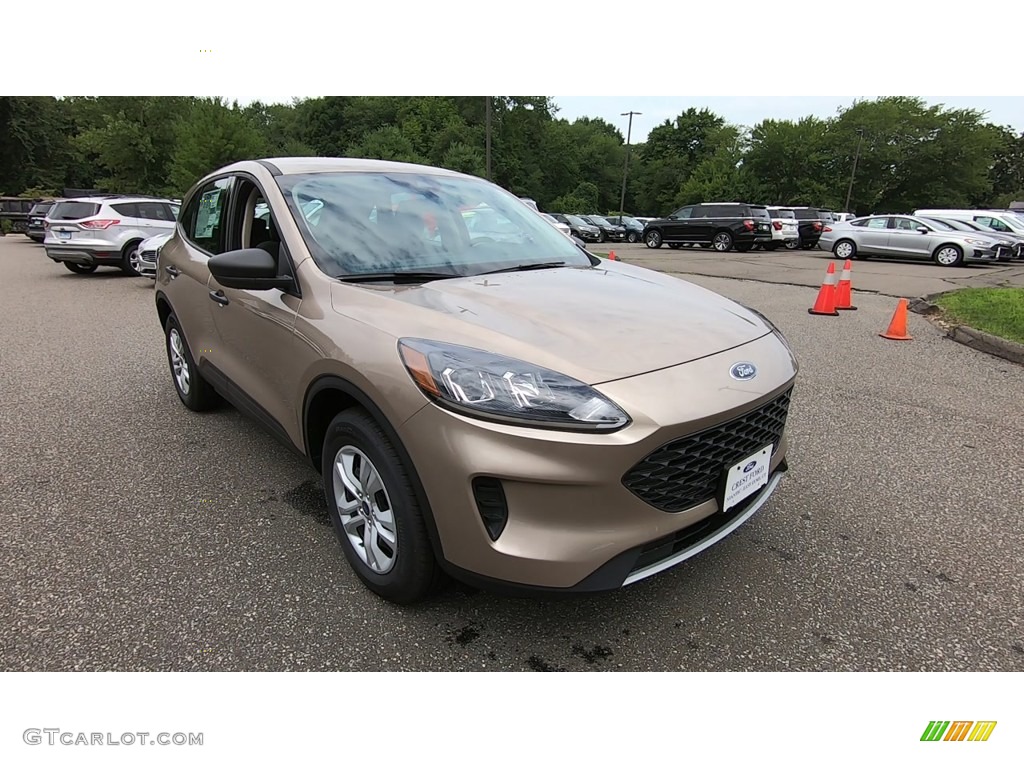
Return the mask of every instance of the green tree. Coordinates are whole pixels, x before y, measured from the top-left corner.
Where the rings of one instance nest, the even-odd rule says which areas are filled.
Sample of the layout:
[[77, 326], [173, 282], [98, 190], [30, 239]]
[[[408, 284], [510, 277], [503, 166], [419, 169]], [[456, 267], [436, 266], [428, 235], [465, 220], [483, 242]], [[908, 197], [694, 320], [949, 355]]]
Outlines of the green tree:
[[176, 147], [171, 165], [169, 181], [163, 188], [166, 193], [183, 194], [200, 178], [222, 166], [245, 159], [252, 159], [267, 155], [267, 142], [243, 111], [216, 98], [203, 98], [195, 101], [189, 110], [176, 124]]
[[392, 161], [414, 163], [424, 163], [425, 159], [418, 155], [412, 141], [397, 127], [392, 125], [377, 129], [367, 134], [361, 141], [354, 144], [346, 151], [345, 155], [351, 157], [388, 160]]
[[[168, 189], [172, 158], [176, 150], [179, 123], [189, 112], [194, 100], [180, 97], [100, 97], [93, 99], [83, 99], [77, 105], [80, 116], [88, 126], [75, 139], [77, 148], [102, 170], [96, 181], [102, 188], [121, 193], [158, 193]], [[98, 114], [99, 120], [93, 120], [90, 114]]]

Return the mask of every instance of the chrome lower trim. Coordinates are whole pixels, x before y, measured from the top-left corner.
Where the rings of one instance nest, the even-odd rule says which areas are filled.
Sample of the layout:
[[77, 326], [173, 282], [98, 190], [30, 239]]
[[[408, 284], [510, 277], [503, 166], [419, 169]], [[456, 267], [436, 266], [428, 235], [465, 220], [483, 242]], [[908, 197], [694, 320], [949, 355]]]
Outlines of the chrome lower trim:
[[787, 473], [777, 470], [764, 488], [755, 498], [744, 512], [727, 526], [716, 531], [687, 549], [659, 562], [652, 564], [630, 574], [624, 581], [622, 587], [657, 574], [693, 557], [713, 545], [733, 532], [757, 512], [765, 504], [776, 488], [781, 479]]

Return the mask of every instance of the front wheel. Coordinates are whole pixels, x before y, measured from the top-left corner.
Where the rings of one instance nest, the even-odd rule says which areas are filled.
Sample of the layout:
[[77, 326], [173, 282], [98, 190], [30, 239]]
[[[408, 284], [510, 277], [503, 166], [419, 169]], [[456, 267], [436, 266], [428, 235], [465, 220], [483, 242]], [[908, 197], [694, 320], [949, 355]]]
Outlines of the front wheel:
[[855, 243], [849, 240], [839, 240], [834, 246], [832, 250], [834, 257], [842, 260], [857, 258], [857, 249]]
[[733, 243], [733, 238], [729, 232], [722, 231], [715, 234], [712, 243], [715, 250], [719, 252], [727, 252], [732, 249]]
[[662, 243], [662, 237], [660, 232], [656, 230], [652, 230], [645, 235], [645, 243], [648, 248], [656, 249], [661, 247]]
[[785, 247], [790, 250], [794, 250], [798, 249], [800, 245], [800, 240], [787, 240], [785, 243]]
[[424, 517], [415, 493], [409, 470], [381, 427], [362, 409], [354, 408], [339, 413], [328, 426], [323, 449], [323, 480], [331, 521], [347, 560], [361, 581], [373, 592], [394, 603], [407, 604], [419, 601], [435, 589], [440, 579], [440, 570], [432, 552]]
[[98, 265], [92, 264], [82, 264], [71, 262], [63, 262], [65, 267], [70, 271], [77, 274], [90, 274], [96, 271]]
[[636, 243], [640, 240], [640, 235], [636, 232], [630, 231], [627, 236], [627, 241], [630, 243]]
[[935, 252], [934, 257], [937, 264], [946, 267], [955, 267], [963, 264], [963, 250], [958, 246], [950, 244], [941, 246]]

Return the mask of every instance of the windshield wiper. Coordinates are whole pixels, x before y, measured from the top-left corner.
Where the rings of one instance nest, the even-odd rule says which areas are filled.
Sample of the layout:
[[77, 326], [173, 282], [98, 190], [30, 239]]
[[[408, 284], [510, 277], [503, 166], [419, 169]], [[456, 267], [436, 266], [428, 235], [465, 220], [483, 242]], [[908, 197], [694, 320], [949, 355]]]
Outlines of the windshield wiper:
[[560, 267], [565, 265], [565, 261], [556, 261], [558, 262], [535, 263], [528, 263], [500, 269], [479, 273], [474, 276], [523, 271]]
[[420, 271], [397, 271], [393, 272], [365, 273], [338, 276], [337, 280], [354, 283], [387, 281], [398, 284], [407, 283], [421, 283], [436, 280], [464, 277], [464, 275], [446, 272]]

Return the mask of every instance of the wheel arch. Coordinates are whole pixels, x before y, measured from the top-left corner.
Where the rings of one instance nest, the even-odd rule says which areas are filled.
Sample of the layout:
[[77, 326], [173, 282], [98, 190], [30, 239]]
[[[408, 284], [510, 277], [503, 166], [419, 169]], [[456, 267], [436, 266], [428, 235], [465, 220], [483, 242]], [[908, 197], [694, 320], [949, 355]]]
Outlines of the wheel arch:
[[303, 447], [307, 458], [318, 474], [322, 474], [322, 447], [328, 426], [335, 415], [345, 409], [357, 406], [363, 408], [385, 433], [404, 464], [412, 484], [415, 496], [423, 512], [429, 539], [436, 558], [443, 568], [446, 564], [433, 512], [417, 469], [396, 430], [382, 410], [367, 393], [351, 381], [334, 374], [324, 374], [313, 380], [307, 389], [303, 405], [302, 417]]

